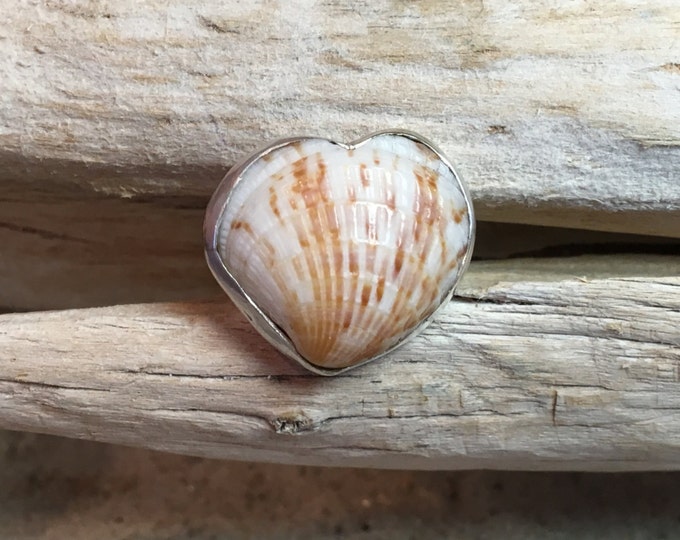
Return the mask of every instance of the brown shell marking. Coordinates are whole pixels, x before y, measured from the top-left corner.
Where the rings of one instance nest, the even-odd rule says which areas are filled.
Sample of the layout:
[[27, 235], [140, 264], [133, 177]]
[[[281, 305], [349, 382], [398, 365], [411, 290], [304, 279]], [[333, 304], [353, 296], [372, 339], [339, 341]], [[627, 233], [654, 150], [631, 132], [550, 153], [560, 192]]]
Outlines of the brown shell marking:
[[[344, 304], [342, 291], [331, 291], [332, 285], [337, 283], [332, 274], [341, 275], [343, 270], [342, 252], [337, 229], [328, 231], [319, 217], [317, 203], [326, 208], [331, 196], [322, 173], [326, 165], [318, 155], [315, 166], [306, 167], [294, 166], [294, 173], [297, 180], [295, 189], [306, 201], [308, 223], [304, 230], [314, 232], [316, 245], [331, 242], [334, 254], [341, 254], [332, 261], [318, 261], [310, 254], [306, 254], [306, 263], [314, 280], [319, 280], [324, 286], [314, 288], [314, 304], [328, 307], [328, 312], [318, 316], [310, 316], [302, 311], [303, 307], [291, 302], [285, 306], [291, 317], [291, 336], [299, 352], [312, 363], [329, 367], [339, 364], [350, 365], [385, 350], [385, 339], [402, 333], [430, 314], [425, 311], [439, 294], [438, 277], [425, 279], [419, 285], [425, 289], [414, 309], [407, 306], [418, 286], [419, 272], [412, 268], [398, 292], [392, 313], [388, 316], [369, 306], [373, 297], [379, 302], [384, 294], [386, 279], [382, 269], [375, 269], [381, 277], [374, 283], [362, 283], [360, 294], [361, 311], [356, 318]], [[398, 280], [407, 261], [423, 269], [429, 246], [435, 237], [443, 235], [445, 224], [442, 219], [442, 206], [438, 194], [435, 172], [418, 165], [413, 173], [417, 181], [418, 193], [415, 204], [419, 217], [411, 234], [423, 247], [419, 253], [407, 254], [404, 248], [397, 249], [391, 279]], [[381, 318], [377, 331], [366, 347], [351, 358], [333, 358], [331, 353], [341, 333], [348, 331], [351, 326], [370, 327], [376, 318]], [[359, 285], [359, 270], [355, 246], [349, 246], [349, 281], [340, 280], [340, 286], [349, 286], [349, 298], [355, 298]], [[367, 261], [376, 260], [377, 245], [369, 242], [365, 246]], [[367, 187], [370, 177], [362, 165], [360, 172], [362, 185]], [[366, 221], [366, 235], [369, 240], [375, 237]], [[399, 318], [398, 313], [406, 312], [406, 317]]]
[[[312, 302], [300, 304], [297, 294], [279, 274], [272, 276], [283, 296], [288, 322], [284, 327], [299, 353], [312, 364], [330, 368], [349, 366], [380, 353], [395, 344], [399, 337], [430, 315], [439, 304], [436, 300], [443, 292], [439, 287], [449, 267], [441, 268], [438, 275], [427, 275], [424, 268], [428, 255], [436, 243], [442, 248], [442, 262], [446, 256], [445, 233], [449, 213], [444, 217], [444, 205], [438, 189], [438, 175], [434, 170], [419, 164], [414, 164], [412, 172], [416, 182], [416, 195], [412, 209], [416, 217], [411, 230], [404, 230], [391, 267], [386, 266], [387, 259], [379, 260], [376, 227], [366, 219], [364, 232], [366, 240], [340, 238], [340, 225], [328, 180], [327, 165], [322, 154], [303, 155], [302, 149], [296, 148], [300, 157], [272, 178], [291, 176], [295, 179], [288, 197], [291, 208], [297, 209], [294, 227], [302, 253], [292, 260], [297, 278], [308, 275], [313, 298]], [[337, 348], [340, 338], [347, 333], [359, 335], [374, 324], [376, 329], [364, 348], [349, 355]], [[366, 188], [380, 176], [379, 155], [374, 153], [373, 163], [377, 168], [370, 171], [365, 163], [357, 168], [361, 185]], [[387, 287], [395, 283], [399, 284], [391, 311], [386, 313], [377, 309]], [[253, 233], [244, 211], [232, 223], [231, 229]], [[367, 282], [363, 279], [357, 253], [363, 249], [368, 266], [364, 271], [378, 277]], [[276, 192], [270, 187], [269, 205], [277, 218], [281, 219]], [[387, 191], [384, 212], [397, 212], [394, 192]], [[346, 196], [352, 204], [361, 204], [361, 197], [350, 183]], [[454, 209], [452, 217], [457, 224], [463, 219], [464, 211]], [[466, 246], [451, 263], [455, 265], [465, 254]], [[408, 246], [414, 244], [421, 247], [413, 253]], [[344, 253], [342, 241], [350, 243]], [[411, 300], [416, 292], [420, 292], [415, 303]], [[394, 165], [400, 161], [395, 155]]]

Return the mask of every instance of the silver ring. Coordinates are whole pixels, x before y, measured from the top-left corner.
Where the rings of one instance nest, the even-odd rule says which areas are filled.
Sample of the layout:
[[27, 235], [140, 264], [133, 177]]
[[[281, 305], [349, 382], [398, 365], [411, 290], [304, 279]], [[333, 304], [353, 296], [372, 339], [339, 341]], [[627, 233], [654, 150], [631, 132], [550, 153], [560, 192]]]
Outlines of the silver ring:
[[475, 234], [474, 210], [468, 190], [446, 157], [428, 140], [410, 131], [382, 131], [348, 144], [307, 136], [280, 140], [251, 155], [232, 168], [218, 186], [208, 206], [204, 224], [205, 250], [208, 265], [216, 280], [257, 331], [279, 351], [318, 375], [336, 375], [388, 354], [424, 329], [439, 309], [449, 301], [472, 256]]

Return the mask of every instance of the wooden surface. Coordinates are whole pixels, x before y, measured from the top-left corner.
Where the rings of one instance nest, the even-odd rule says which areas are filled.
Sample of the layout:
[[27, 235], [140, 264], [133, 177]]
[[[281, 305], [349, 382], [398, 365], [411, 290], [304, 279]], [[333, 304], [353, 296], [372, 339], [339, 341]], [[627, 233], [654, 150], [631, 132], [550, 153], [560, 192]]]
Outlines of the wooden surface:
[[[0, 427], [49, 433], [205, 456], [304, 464], [393, 468], [454, 469], [471, 468], [625, 470], [680, 468], [680, 393], [678, 389], [680, 353], [680, 261], [664, 257], [646, 277], [593, 278], [556, 276], [531, 280], [531, 269], [504, 262], [471, 270], [455, 299], [425, 333], [387, 359], [330, 380], [311, 375], [277, 355], [227, 302], [130, 305], [93, 309], [1, 315], [0, 325]], [[610, 261], [612, 267], [626, 264], [622, 259]]]
[[[610, 0], [595, 4], [493, 0], [444, 2], [183, 2], [178, 0], [39, 2], [0, 0], [0, 282], [0, 312], [131, 303], [107, 308], [0, 315], [0, 426], [206, 456], [293, 463], [372, 467], [627, 470], [680, 468], [680, 257], [680, 14], [675, 0], [651, 0], [641, 5]], [[201, 220], [207, 199], [231, 163], [270, 140], [302, 133], [349, 140], [389, 126], [417, 130], [440, 145], [469, 183], [480, 220], [477, 257], [508, 260], [475, 262], [459, 293], [428, 331], [388, 359], [333, 380], [311, 377], [275, 354], [225, 301], [199, 302], [218, 293], [201, 256]], [[510, 228], [503, 223], [563, 226], [542, 238], [541, 228]], [[644, 234], [651, 237], [599, 235], [591, 231]]]
[[226, 2], [210, 0], [196, 4], [178, 0], [41, 2], [2, 0], [3, 21], [0, 25], [0, 157], [3, 200], [29, 200], [47, 193], [104, 205], [102, 197], [163, 199], [185, 207], [207, 197], [230, 164], [269, 140], [301, 133], [350, 140], [387, 127], [409, 128], [423, 133], [441, 146], [469, 182], [480, 219], [674, 236], [680, 237], [680, 94], [680, 14], [675, 0], [650, 0], [643, 5], [611, 0], [596, 3], [487, 0], [483, 2]]
[[[148, 200], [90, 199], [84, 194], [80, 200], [61, 194], [38, 194], [33, 197], [17, 194], [14, 198], [0, 201], [0, 312], [73, 308], [128, 303], [194, 300], [222, 293], [206, 266], [202, 245], [202, 222], [207, 200], [182, 201], [161, 197]], [[573, 275], [611, 276], [613, 272], [632, 277], [654, 265], [654, 254], [680, 254], [680, 242], [675, 239], [564, 229], [545, 228], [484, 222], [479, 224], [474, 257], [486, 259], [541, 257], [569, 254], [631, 253], [624, 264], [610, 267], [607, 259], [573, 259], [572, 264], [556, 258], [533, 267], [532, 274], [559, 272], [566, 263]]]

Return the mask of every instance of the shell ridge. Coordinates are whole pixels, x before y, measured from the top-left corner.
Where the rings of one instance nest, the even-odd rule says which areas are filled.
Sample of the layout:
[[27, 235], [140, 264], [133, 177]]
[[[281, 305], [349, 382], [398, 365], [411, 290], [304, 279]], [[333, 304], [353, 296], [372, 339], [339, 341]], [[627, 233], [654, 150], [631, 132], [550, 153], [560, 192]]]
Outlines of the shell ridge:
[[428, 172], [427, 183], [424, 190], [427, 194], [427, 205], [428, 209], [426, 225], [427, 232], [427, 236], [421, 248], [419, 256], [419, 264], [427, 277], [421, 283], [422, 292], [416, 307], [419, 317], [423, 316], [429, 304], [431, 304], [430, 297], [435, 281], [430, 279], [429, 269], [425, 264], [430, 251], [432, 250], [436, 239], [436, 233], [440, 219], [442, 213], [441, 202], [436, 183], [433, 179], [431, 172]]
[[[298, 237], [304, 237], [308, 243], [308, 247], [305, 251], [311, 278], [313, 305], [319, 304], [320, 296], [321, 281], [324, 275], [324, 266], [320, 258], [319, 249], [314, 249], [318, 244], [318, 240], [314, 234], [315, 230], [313, 226], [310, 208], [309, 193], [305, 201], [305, 210], [301, 213], [302, 225], [298, 233]], [[315, 313], [311, 314], [303, 312], [296, 315], [304, 330], [292, 337], [296, 347], [305, 356], [315, 359], [318, 352], [318, 344], [322, 331], [323, 320]], [[301, 184], [307, 177], [307, 170], [303, 176], [295, 175], [302, 192], [303, 188]]]
[[[320, 354], [321, 358], [327, 358], [335, 347], [339, 336], [337, 317], [337, 292], [338, 284], [334, 253], [334, 248], [340, 237], [333, 205], [331, 204], [332, 196], [331, 187], [328, 181], [327, 166], [321, 153], [317, 153], [316, 158], [317, 168], [316, 177], [323, 202], [323, 216], [320, 215], [319, 229], [315, 232], [323, 238], [323, 253], [325, 257], [324, 274], [324, 281], [326, 285], [322, 302], [323, 308], [323, 327], [320, 335], [322, 350]], [[330, 235], [322, 235], [323, 224], [327, 224]]]
[[[382, 339], [387, 316], [382, 315], [376, 302], [377, 278], [386, 247], [384, 237], [381, 233], [382, 228], [381, 222], [382, 204], [368, 204], [368, 201], [385, 201], [382, 177], [379, 169], [372, 166], [366, 168], [361, 180], [364, 188], [365, 199], [364, 203], [366, 224], [366, 234], [363, 240], [368, 263], [365, 268], [366, 272], [363, 281], [358, 327], [362, 329], [363, 340], [365, 344], [363, 349], [365, 354], [371, 354]], [[366, 146], [364, 159], [373, 164], [376, 160], [374, 149]]]

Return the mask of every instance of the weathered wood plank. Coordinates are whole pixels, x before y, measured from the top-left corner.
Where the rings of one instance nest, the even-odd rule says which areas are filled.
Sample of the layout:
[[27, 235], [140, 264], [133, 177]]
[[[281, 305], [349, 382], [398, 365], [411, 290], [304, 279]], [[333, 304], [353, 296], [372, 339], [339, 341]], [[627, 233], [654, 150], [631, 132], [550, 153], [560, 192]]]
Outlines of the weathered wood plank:
[[205, 201], [174, 200], [170, 198], [151, 201], [77, 197], [38, 194], [31, 199], [23, 199], [20, 195], [0, 202], [0, 311], [16, 311], [99, 306], [120, 303], [135, 303], [184, 300], [205, 297], [215, 294], [218, 288], [205, 263], [201, 234]]
[[227, 302], [132, 305], [96, 309], [1, 315], [0, 326], [0, 426], [213, 457], [324, 465], [438, 469], [472, 468], [622, 470], [680, 469], [680, 333], [680, 278], [671, 268], [670, 277], [532, 280], [505, 263], [489, 273], [472, 268], [457, 297], [426, 332], [391, 357], [334, 379], [311, 376], [277, 355]]
[[0, 29], [0, 167], [3, 180], [19, 182], [28, 201], [34, 192], [72, 185], [115, 196], [207, 197], [228, 165], [270, 139], [297, 134], [317, 134], [348, 140], [388, 126], [418, 130], [441, 145], [468, 181], [481, 219], [664, 235], [680, 237], [680, 17], [675, 0], [649, 0], [644, 6], [611, 0], [594, 4], [491, 0], [442, 3], [381, 0], [374, 2], [228, 2], [209, 0], [194, 5], [180, 0], [32, 2], [1, 0], [3, 19]]
[[[125, 200], [103, 197], [91, 198], [79, 191], [70, 194], [65, 189], [63, 193], [35, 193], [30, 197], [18, 191], [0, 201], [0, 312], [101, 306], [110, 304], [192, 300], [216, 294], [219, 290], [207, 267], [202, 249], [202, 221], [207, 200], [201, 197], [185, 198], [160, 197]], [[638, 253], [639, 258], [628, 257], [622, 270], [628, 276], [644, 274], [650, 263], [659, 266], [659, 254], [680, 253], [680, 241], [675, 239], [568, 229], [550, 228], [479, 222], [474, 257], [488, 259], [625, 252]], [[572, 265], [577, 275], [603, 275], [609, 262], [598, 257], [561, 260], [545, 259], [542, 272], [558, 272], [563, 265]]]

